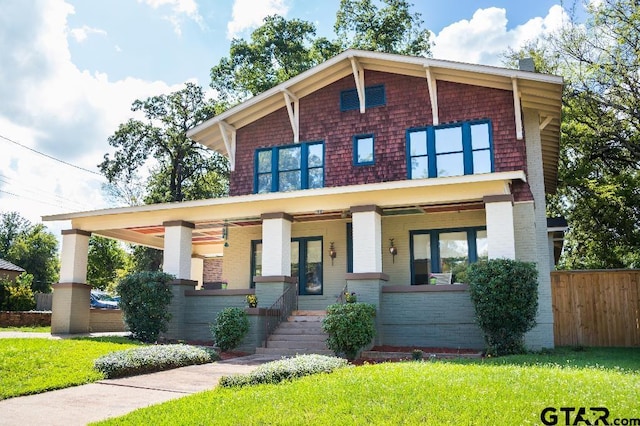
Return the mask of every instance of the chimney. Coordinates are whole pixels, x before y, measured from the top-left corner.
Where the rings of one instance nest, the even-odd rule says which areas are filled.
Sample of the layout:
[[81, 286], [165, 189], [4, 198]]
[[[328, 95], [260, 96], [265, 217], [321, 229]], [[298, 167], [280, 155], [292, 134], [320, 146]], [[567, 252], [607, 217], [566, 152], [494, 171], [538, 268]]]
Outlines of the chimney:
[[534, 63], [533, 58], [521, 58], [523, 59], [519, 59], [519, 69], [523, 71], [534, 72], [536, 72]]

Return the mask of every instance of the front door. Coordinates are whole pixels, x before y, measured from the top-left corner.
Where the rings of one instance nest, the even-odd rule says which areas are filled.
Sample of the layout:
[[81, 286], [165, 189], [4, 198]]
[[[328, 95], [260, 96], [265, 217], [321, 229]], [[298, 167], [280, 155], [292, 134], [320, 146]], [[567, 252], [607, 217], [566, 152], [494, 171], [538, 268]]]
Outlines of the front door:
[[304, 238], [293, 238], [291, 244], [291, 251], [292, 261], [291, 272], [292, 276], [298, 278], [299, 290], [300, 295], [323, 295], [323, 262], [322, 258], [323, 248], [323, 244], [322, 237], [306, 237]]

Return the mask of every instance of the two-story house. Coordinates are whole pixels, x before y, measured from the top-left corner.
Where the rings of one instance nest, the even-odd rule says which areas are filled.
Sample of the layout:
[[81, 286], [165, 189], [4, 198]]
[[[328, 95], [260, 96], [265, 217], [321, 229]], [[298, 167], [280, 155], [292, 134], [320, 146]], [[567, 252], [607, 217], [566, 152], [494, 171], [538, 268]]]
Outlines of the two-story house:
[[[251, 310], [255, 325], [288, 288], [295, 292], [298, 310], [323, 310], [346, 290], [357, 293], [359, 300], [377, 305], [378, 343], [395, 345], [483, 347], [482, 335], [474, 322], [464, 270], [469, 263], [488, 258], [510, 258], [536, 262], [539, 270], [539, 310], [536, 328], [526, 335], [529, 347], [553, 347], [553, 321], [550, 286], [550, 242], [546, 227], [545, 194], [556, 190], [562, 83], [560, 77], [525, 71], [382, 53], [349, 50], [301, 74], [210, 119], [188, 132], [190, 138], [227, 156], [231, 166], [230, 197], [49, 216], [44, 220], [71, 220], [72, 229], [63, 232], [61, 282], [55, 286], [53, 331], [62, 333], [88, 330], [86, 266], [88, 236], [95, 234], [165, 250], [163, 269], [177, 277], [172, 305], [173, 318], [168, 337], [206, 339], [215, 313], [225, 306], [245, 306], [244, 295], [255, 292], [259, 299], [258, 309]], [[200, 290], [203, 258], [222, 255], [225, 290]], [[265, 333], [256, 332], [253, 339], [259, 344]], [[439, 285], [428, 284], [436, 277]]]

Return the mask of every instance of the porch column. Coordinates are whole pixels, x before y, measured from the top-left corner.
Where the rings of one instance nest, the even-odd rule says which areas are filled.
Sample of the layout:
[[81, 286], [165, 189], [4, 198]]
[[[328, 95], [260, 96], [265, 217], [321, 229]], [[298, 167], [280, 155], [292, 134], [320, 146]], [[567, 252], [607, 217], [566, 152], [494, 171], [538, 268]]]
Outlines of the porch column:
[[381, 208], [375, 205], [351, 206], [353, 241], [353, 272], [346, 275], [348, 291], [356, 293], [358, 302], [373, 304], [376, 308], [376, 336], [371, 344], [384, 344], [384, 339], [382, 334], [381, 319], [381, 291], [382, 287], [389, 277], [382, 272], [382, 237]]
[[515, 248], [514, 217], [513, 208], [513, 195], [509, 194], [501, 195], [485, 196], [483, 200], [485, 205], [488, 245], [488, 257], [491, 259], [503, 258], [512, 259], [516, 259]]
[[262, 214], [262, 277], [255, 280], [255, 293], [258, 298], [258, 306], [267, 308], [277, 301], [286, 289], [291, 286], [291, 230], [293, 218], [289, 214], [282, 212]]
[[90, 292], [91, 286], [86, 284], [87, 274], [88, 251], [89, 239], [92, 233], [77, 229], [62, 230], [62, 243], [60, 277], [59, 283], [53, 285], [51, 332], [55, 334], [84, 333], [88, 332], [90, 324], [89, 318], [90, 312]]
[[379, 206], [371, 205], [359, 206], [351, 207], [352, 219], [353, 245], [353, 273], [382, 273], [382, 234], [381, 215], [382, 211]]
[[165, 232], [163, 258], [163, 271], [169, 274], [174, 275], [176, 279], [172, 283], [172, 292], [173, 296], [169, 308], [172, 317], [168, 325], [167, 332], [162, 336], [167, 339], [183, 339], [185, 335], [184, 325], [185, 319], [186, 305], [185, 290], [194, 290], [198, 282], [191, 279], [191, 271], [192, 233], [195, 226], [193, 223], [178, 220], [164, 222]]

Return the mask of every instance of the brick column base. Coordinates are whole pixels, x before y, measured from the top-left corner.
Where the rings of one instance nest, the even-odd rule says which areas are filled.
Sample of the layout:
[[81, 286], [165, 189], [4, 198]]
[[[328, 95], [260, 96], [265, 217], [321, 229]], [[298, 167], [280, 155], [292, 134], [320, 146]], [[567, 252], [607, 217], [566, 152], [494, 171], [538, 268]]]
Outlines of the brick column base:
[[186, 290], [195, 290], [198, 283], [197, 281], [182, 279], [176, 279], [171, 282], [171, 289], [173, 296], [169, 308], [171, 318], [168, 324], [167, 332], [162, 334], [162, 338], [170, 340], [179, 340], [184, 339], [186, 335], [184, 327], [185, 319], [185, 304], [186, 306], [185, 293]]
[[90, 322], [90, 294], [91, 286], [83, 283], [58, 283], [53, 285], [53, 296], [52, 307], [51, 330], [51, 334], [66, 334], [85, 333], [89, 332]]
[[295, 278], [284, 276], [263, 276], [261, 277], [254, 277], [255, 286], [255, 294], [258, 299], [258, 307], [265, 308], [270, 308], [282, 295], [286, 289], [294, 286]]

